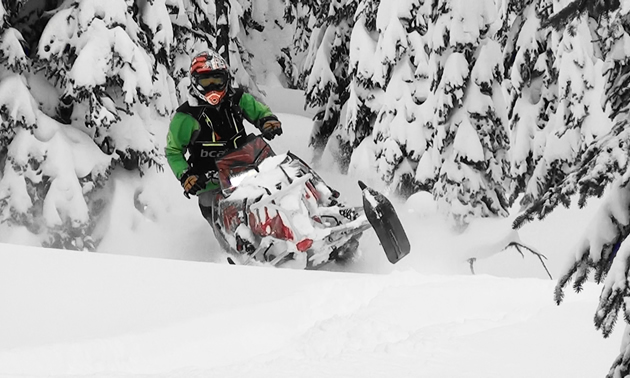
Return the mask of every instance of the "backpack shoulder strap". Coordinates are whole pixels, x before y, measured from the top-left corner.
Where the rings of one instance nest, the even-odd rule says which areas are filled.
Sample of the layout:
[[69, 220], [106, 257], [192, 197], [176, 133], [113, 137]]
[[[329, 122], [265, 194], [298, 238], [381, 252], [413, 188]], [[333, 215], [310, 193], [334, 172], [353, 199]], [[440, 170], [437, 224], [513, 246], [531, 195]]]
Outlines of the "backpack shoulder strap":
[[189, 102], [185, 102], [176, 109], [176, 112], [187, 114], [199, 121], [199, 117], [200, 117], [203, 111], [203, 107], [196, 107], [190, 106]]
[[239, 88], [235, 88], [233, 93], [232, 96], [232, 103], [234, 106], [238, 106], [243, 95], [245, 91], [244, 90], [242, 87], [237, 87]]

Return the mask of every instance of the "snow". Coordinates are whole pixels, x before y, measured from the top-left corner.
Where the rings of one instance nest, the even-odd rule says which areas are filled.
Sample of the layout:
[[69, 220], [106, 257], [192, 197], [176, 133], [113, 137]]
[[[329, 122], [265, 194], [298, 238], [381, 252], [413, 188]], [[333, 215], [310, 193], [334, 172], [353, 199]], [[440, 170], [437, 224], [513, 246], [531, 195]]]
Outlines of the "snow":
[[432, 150], [428, 150], [424, 152], [419, 161], [415, 174], [416, 179], [420, 182], [425, 182], [434, 178], [437, 170], [433, 157], [434, 151]]
[[381, 62], [377, 62], [369, 57], [374, 56], [376, 49], [376, 42], [374, 41], [365, 27], [364, 17], [360, 17], [352, 31], [349, 49], [350, 66], [357, 69], [356, 70], [357, 79], [366, 80], [373, 80], [378, 82], [380, 75], [374, 76], [377, 68], [376, 64]]
[[[24, 79], [18, 75], [10, 74], [0, 81], [0, 102], [6, 105], [6, 111], [10, 117], [17, 120], [26, 126], [31, 127], [36, 124], [37, 119], [36, 112], [37, 106], [35, 101], [29, 91]], [[2, 124], [1, 128], [6, 127]]]
[[[586, 229], [598, 202], [593, 200], [585, 209], [558, 209], [541, 222], [532, 222], [516, 232], [510, 228], [512, 218], [473, 222], [466, 233], [456, 233], [438, 213], [431, 197], [419, 192], [406, 201], [391, 197], [411, 241], [412, 253], [393, 266], [388, 262], [373, 231], [365, 232], [361, 240], [362, 258], [345, 266], [329, 265], [322, 272], [228, 265], [194, 200], [187, 200], [172, 172], [149, 170], [144, 176], [118, 169], [112, 176], [107, 191], [113, 203], [96, 234], [104, 237], [96, 253], [33, 248], [32, 234], [0, 224], [0, 271], [0, 378], [9, 377], [207, 377], [320, 377], [326, 375], [352, 377], [506, 377], [604, 376], [618, 351], [623, 329], [618, 327], [609, 339], [603, 339], [591, 324], [601, 288], [589, 283], [579, 295], [569, 291], [561, 307], [553, 303], [554, 280], [549, 280], [539, 260], [530, 254], [521, 255], [507, 243], [518, 241], [546, 255], [549, 271], [556, 279], [575, 244], [575, 235]], [[290, 109], [298, 93], [272, 86], [267, 103], [272, 107], [281, 103], [286, 112], [278, 112], [285, 134], [269, 142], [278, 154], [293, 151], [308, 163], [314, 158], [307, 146], [312, 122], [301, 108]], [[331, 169], [317, 170], [327, 183], [341, 192], [343, 201], [358, 206], [361, 200], [357, 179], [387, 194], [386, 189], [376, 186], [370, 142], [364, 142], [351, 161], [351, 176], [343, 176]], [[46, 134], [52, 138], [76, 138], [58, 131]], [[156, 140], [164, 140], [164, 127], [155, 126]], [[472, 275], [469, 258], [477, 258]], [[328, 149], [322, 167], [331, 161]]]
[[387, 7], [379, 7], [379, 9], [376, 21], [376, 26], [379, 31], [378, 56], [383, 64], [390, 64], [397, 61], [409, 48], [407, 41], [406, 32], [402, 24], [399, 20], [396, 12], [387, 12], [393, 8]]
[[457, 155], [468, 158], [470, 160], [476, 162], [480, 162], [484, 160], [484, 151], [476, 131], [475, 130], [468, 119], [464, 118], [459, 125], [453, 144], [453, 147]]
[[476, 61], [471, 75], [474, 82], [478, 85], [484, 83], [491, 84], [494, 80], [493, 76], [496, 71], [502, 72], [501, 47], [498, 42], [491, 40], [486, 40], [484, 44], [479, 47], [479, 55]]
[[[25, 43], [23, 37], [20, 32], [12, 28], [7, 28], [0, 37], [0, 51], [3, 51], [3, 64], [8, 67], [13, 67], [18, 66], [24, 69], [28, 66], [26, 56], [22, 44]], [[0, 10], [0, 17], [2, 17], [2, 13]]]
[[480, 36], [480, 31], [486, 29], [486, 26], [497, 20], [496, 8], [493, 1], [487, 0], [478, 1], [474, 3], [466, 0], [453, 0], [450, 5], [453, 13], [450, 34], [450, 40], [449, 42], [451, 46], [456, 46], [460, 44], [474, 43]]
[[143, 23], [149, 27], [153, 34], [154, 51], [157, 52], [163, 47], [168, 55], [170, 51], [171, 40], [173, 42], [173, 30], [166, 4], [164, 0], [155, 0], [151, 3], [145, 3], [142, 13]]
[[4, 5], [0, 4], [0, 27], [4, 27], [5, 23], [5, 18], [7, 13], [4, 7]]
[[570, 295], [560, 308], [549, 299], [554, 282], [528, 279], [426, 275], [410, 270], [385, 275], [314, 272], [233, 266], [229, 265], [39, 249], [0, 243], [0, 298], [8, 310], [0, 313], [0, 376], [109, 377], [189, 377], [193, 376], [258, 377], [298, 376], [320, 377], [324, 374], [352, 377], [428, 376], [433, 377], [504, 377], [508, 370], [511, 377], [597, 376], [605, 371], [618, 346], [612, 340], [604, 341], [590, 326], [590, 316], [597, 297], [597, 288], [589, 285], [581, 295]]
[[[330, 58], [329, 54], [325, 48], [319, 48], [316, 53], [315, 59], [313, 65], [312, 71], [314, 74], [310, 75], [307, 85], [307, 91], [315, 91], [318, 93], [329, 93], [330, 87], [337, 85], [335, 76], [330, 67]], [[323, 46], [327, 46], [332, 45], [335, 35], [335, 31], [332, 26], [325, 31], [322, 43]]]

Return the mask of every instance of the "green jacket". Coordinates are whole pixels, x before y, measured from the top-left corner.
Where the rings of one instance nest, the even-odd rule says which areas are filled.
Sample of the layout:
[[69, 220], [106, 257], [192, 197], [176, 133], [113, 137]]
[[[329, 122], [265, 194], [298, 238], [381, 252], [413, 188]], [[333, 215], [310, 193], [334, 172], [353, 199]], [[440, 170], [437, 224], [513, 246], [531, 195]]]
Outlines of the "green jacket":
[[[167, 136], [167, 143], [165, 152], [168, 164], [179, 181], [186, 171], [192, 168], [187, 160], [185, 155], [191, 145], [191, 142], [200, 134], [202, 126], [199, 120], [204, 118], [196, 118], [195, 114], [189, 114], [188, 111], [193, 110], [191, 113], [202, 110], [210, 107], [191, 107], [186, 103], [180, 107], [172, 118]], [[241, 92], [236, 96], [232, 95], [224, 100], [225, 106], [229, 108], [233, 115], [234, 122], [238, 123], [237, 128], [242, 128], [242, 121], [243, 117], [258, 128], [268, 119], [277, 119], [266, 105], [259, 102], [250, 94]], [[217, 188], [219, 184], [208, 183], [205, 189], [199, 192], [200, 193]], [[240, 97], [237, 109], [232, 109], [230, 102], [235, 101], [236, 97]], [[207, 167], [194, 167], [202, 170]], [[213, 169], [209, 168], [204, 171], [212, 170]]]

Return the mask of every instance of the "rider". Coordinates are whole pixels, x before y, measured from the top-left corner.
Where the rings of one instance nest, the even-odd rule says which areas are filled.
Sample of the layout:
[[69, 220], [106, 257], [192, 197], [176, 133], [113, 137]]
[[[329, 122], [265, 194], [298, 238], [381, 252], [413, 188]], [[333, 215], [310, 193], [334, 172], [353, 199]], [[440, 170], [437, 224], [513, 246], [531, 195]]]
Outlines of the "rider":
[[167, 160], [174, 174], [180, 181], [186, 195], [197, 195], [202, 215], [212, 224], [212, 208], [217, 196], [219, 187], [215, 159], [240, 146], [240, 142], [244, 141], [247, 134], [243, 127], [244, 118], [261, 130], [266, 138], [270, 139], [282, 133], [281, 123], [267, 106], [257, 101], [252, 95], [230, 85], [231, 76], [226, 62], [215, 50], [201, 53], [193, 58], [190, 68], [190, 82], [188, 100], [178, 108], [170, 124], [165, 152]]

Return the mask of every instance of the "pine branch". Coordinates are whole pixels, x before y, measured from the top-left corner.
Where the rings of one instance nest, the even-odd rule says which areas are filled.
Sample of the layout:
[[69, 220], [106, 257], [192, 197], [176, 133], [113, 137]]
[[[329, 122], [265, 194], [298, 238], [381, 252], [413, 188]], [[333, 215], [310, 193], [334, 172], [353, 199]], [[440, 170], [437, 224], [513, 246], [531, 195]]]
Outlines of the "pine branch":
[[602, 292], [600, 299], [600, 303], [596, 312], [594, 319], [595, 326], [602, 331], [604, 337], [607, 338], [612, 332], [618, 318], [619, 311], [624, 303], [624, 298], [628, 297], [628, 290], [627, 289], [615, 289], [608, 292]]
[[630, 373], [630, 351], [626, 350], [622, 350], [618, 356], [613, 363], [609, 372], [606, 377], [607, 378], [627, 377]]
[[542, 28], [546, 28], [550, 26], [558, 30], [562, 29], [570, 22], [574, 19], [578, 17], [587, 10], [588, 2], [593, 0], [575, 0], [567, 5], [567, 6], [551, 16], [547, 19], [542, 21], [541, 26]]
[[584, 264], [578, 265], [575, 274], [573, 287], [574, 291], [578, 293], [582, 291], [584, 283], [588, 280], [588, 275], [591, 269], [592, 263], [589, 256], [586, 260]]
[[554, 299], [558, 305], [563, 301], [564, 297], [564, 290], [571, 280], [577, 271], [580, 265], [587, 264], [588, 258], [588, 249], [582, 253], [580, 260], [575, 262], [561, 278], [559, 279], [555, 289]]

